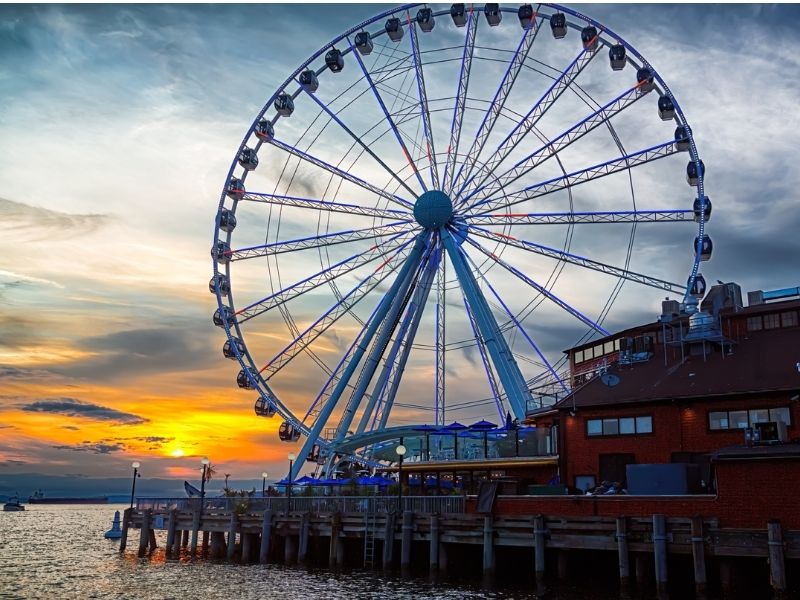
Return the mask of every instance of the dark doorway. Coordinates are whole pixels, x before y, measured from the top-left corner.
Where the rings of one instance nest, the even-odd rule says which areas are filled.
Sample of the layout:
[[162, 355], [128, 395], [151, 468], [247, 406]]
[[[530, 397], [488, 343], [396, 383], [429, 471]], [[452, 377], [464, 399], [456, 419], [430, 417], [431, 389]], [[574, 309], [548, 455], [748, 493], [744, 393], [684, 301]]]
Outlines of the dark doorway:
[[627, 464], [636, 464], [635, 455], [630, 453], [617, 453], [615, 454], [601, 454], [599, 457], [599, 468], [600, 482], [607, 481], [612, 483], [617, 482], [621, 483], [626, 488], [626, 468]]

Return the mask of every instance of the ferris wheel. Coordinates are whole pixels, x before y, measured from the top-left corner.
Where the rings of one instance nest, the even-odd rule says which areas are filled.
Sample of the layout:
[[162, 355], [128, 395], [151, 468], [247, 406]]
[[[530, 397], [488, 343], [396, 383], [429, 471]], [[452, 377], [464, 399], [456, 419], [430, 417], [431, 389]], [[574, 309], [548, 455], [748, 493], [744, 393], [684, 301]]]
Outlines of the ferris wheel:
[[213, 323], [225, 331], [224, 356], [239, 362], [238, 387], [256, 392], [256, 415], [281, 418], [280, 440], [303, 443], [299, 456], [322, 463], [343, 456], [370, 466], [381, 461], [374, 449], [380, 441], [470, 418], [524, 418], [531, 405], [570, 391], [563, 349], [610, 333], [604, 327], [618, 305], [626, 312], [643, 299], [675, 294], [692, 313], [706, 290], [698, 265], [711, 257], [712, 243], [705, 230], [712, 206], [703, 189], [704, 168], [684, 114], [658, 71], [628, 43], [596, 20], [562, 6], [547, 4], [514, 6], [455, 4], [441, 8], [410, 4], [387, 10], [332, 39], [303, 63], [277, 88], [248, 130], [229, 169], [216, 215], [209, 289], [218, 299]]

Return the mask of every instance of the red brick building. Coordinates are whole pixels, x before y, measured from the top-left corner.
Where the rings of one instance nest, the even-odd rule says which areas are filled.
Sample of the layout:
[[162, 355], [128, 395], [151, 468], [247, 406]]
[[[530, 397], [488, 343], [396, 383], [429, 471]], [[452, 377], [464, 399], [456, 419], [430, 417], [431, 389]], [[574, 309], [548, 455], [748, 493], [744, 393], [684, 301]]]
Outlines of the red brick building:
[[742, 307], [737, 285], [714, 286], [702, 304], [703, 311], [690, 317], [673, 313], [671, 303], [665, 303], [665, 313], [659, 321], [630, 329], [568, 350], [574, 391], [556, 405], [557, 414], [537, 420], [559, 425], [559, 454], [561, 481], [572, 488], [585, 489], [603, 481], [625, 481], [627, 464], [690, 463], [699, 480], [693, 489], [697, 493], [711, 493], [719, 489], [711, 455], [719, 449], [744, 445], [746, 429], [758, 423], [773, 422], [785, 424], [787, 441], [800, 441], [800, 299], [756, 304], [752, 293], [750, 306]]

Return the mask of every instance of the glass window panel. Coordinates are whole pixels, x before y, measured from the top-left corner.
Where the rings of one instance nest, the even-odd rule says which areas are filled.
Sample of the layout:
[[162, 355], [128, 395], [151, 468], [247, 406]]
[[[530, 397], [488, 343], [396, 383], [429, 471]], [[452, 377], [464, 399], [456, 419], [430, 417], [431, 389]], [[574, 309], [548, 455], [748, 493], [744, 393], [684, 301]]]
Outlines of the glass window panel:
[[594, 358], [598, 358], [602, 356], [603, 356], [603, 348], [602, 344], [599, 344], [595, 346], [594, 345], [593, 350]]
[[765, 422], [769, 421], [769, 409], [755, 409], [749, 411], [750, 421], [750, 427], [755, 423], [761, 422]]
[[592, 348], [587, 348], [585, 349], [584, 350], [584, 360], [589, 360], [593, 358], [593, 353]]
[[784, 422], [787, 426], [791, 424], [791, 416], [790, 411], [788, 407], [782, 407], [778, 408], [769, 409], [769, 421], [780, 421]]
[[762, 321], [761, 316], [755, 316], [747, 318], [747, 327], [748, 331], [754, 331], [762, 329]]
[[798, 325], [798, 316], [796, 311], [781, 313], [781, 327], [792, 327]]
[[764, 322], [764, 329], [772, 329], [780, 327], [780, 314], [769, 314], [764, 316], [763, 320]]
[[619, 435], [619, 423], [618, 419], [614, 418], [615, 419], [603, 419], [602, 424], [603, 431], [603, 435]]
[[709, 428], [712, 430], [717, 430], [728, 429], [729, 425], [728, 416], [728, 412], [709, 412]]
[[613, 352], [614, 350], [614, 341], [604, 342], [604, 354], [609, 354]]
[[636, 430], [638, 434], [652, 433], [653, 429], [652, 416], [643, 416], [641, 417], [636, 417]]
[[613, 346], [614, 344], [614, 349], [615, 351], [619, 351], [620, 349], [620, 340], [619, 338], [615, 340], [614, 339]]
[[598, 419], [593, 419], [591, 420], [587, 420], [587, 432], [589, 436], [596, 435], [603, 435], [602, 421]]
[[749, 427], [748, 411], [729, 411], [729, 428], [739, 429], [743, 429]]
[[582, 351], [577, 351], [575, 354], [575, 363], [578, 364], [584, 361], [584, 351], [580, 350]]
[[620, 434], [636, 434], [635, 423], [635, 419], [631, 417], [632, 418], [619, 418], [619, 430]]

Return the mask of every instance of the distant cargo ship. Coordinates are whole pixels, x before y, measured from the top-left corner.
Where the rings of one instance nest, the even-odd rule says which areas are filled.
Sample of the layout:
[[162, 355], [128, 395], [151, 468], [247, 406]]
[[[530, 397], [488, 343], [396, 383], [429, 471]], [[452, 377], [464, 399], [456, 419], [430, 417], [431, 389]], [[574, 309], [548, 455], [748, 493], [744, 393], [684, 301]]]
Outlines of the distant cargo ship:
[[59, 497], [55, 496], [49, 497], [45, 496], [43, 492], [40, 490], [33, 493], [28, 499], [28, 504], [108, 504], [109, 500], [107, 496], [87, 497]]

